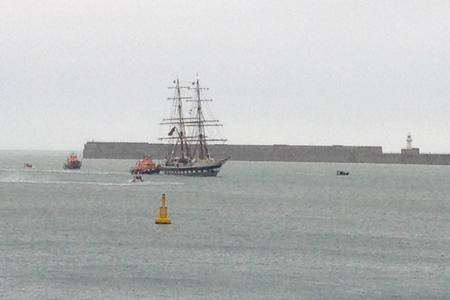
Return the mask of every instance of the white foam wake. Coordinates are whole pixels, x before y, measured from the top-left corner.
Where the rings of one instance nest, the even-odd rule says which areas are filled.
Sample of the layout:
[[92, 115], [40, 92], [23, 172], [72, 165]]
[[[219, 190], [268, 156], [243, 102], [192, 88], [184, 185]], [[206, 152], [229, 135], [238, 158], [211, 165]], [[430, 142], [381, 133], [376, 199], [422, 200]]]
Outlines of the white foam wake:
[[70, 170], [48, 169], [20, 169], [4, 168], [0, 168], [0, 171], [9, 172], [25, 172], [40, 173], [61, 174], [75, 174], [96, 175], [128, 175], [131, 173], [125, 171], [121, 172], [107, 171], [101, 171], [79, 170]]
[[8, 178], [6, 179], [0, 179], [0, 183], [5, 183], [28, 184], [48, 184], [63, 185], [61, 184], [68, 185], [87, 185], [110, 186], [136, 186], [136, 187], [148, 185], [180, 185], [185, 184], [180, 182], [163, 182], [147, 181], [140, 183], [122, 183], [104, 182], [82, 181], [59, 181], [37, 180], [33, 180], [14, 178]]

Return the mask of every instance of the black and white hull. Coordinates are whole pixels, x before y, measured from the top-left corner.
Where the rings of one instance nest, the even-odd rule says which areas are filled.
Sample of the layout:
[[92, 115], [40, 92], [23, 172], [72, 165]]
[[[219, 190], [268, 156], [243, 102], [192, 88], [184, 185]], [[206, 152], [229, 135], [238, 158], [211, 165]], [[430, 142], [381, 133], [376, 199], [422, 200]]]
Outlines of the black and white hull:
[[185, 164], [163, 165], [161, 166], [161, 170], [164, 174], [169, 175], [193, 176], [197, 176], [212, 177], [217, 176], [222, 166], [229, 158], [215, 162], [207, 163], [189, 163]]

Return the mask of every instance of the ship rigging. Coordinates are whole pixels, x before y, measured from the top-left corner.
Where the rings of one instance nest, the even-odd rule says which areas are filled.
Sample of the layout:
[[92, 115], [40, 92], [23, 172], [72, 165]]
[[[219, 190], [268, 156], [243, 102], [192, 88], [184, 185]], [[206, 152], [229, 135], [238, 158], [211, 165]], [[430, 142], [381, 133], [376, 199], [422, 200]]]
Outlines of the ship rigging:
[[[175, 79], [174, 86], [168, 88], [174, 90], [174, 96], [167, 99], [172, 101], [172, 112], [170, 117], [162, 120], [161, 125], [169, 125], [170, 129], [166, 137], [159, 139], [173, 144], [172, 148], [161, 168], [165, 174], [197, 176], [216, 176], [220, 170], [221, 167], [230, 157], [219, 160], [215, 160], [211, 155], [208, 147], [208, 143], [213, 142], [226, 142], [226, 139], [209, 137], [206, 133], [205, 127], [218, 127], [223, 126], [218, 120], [205, 118], [203, 107], [203, 103], [212, 100], [203, 98], [204, 91], [209, 90], [200, 86], [198, 75], [197, 78], [191, 85], [184, 86], [180, 85], [179, 79]], [[184, 110], [189, 103], [190, 105], [189, 115], [185, 115]]]

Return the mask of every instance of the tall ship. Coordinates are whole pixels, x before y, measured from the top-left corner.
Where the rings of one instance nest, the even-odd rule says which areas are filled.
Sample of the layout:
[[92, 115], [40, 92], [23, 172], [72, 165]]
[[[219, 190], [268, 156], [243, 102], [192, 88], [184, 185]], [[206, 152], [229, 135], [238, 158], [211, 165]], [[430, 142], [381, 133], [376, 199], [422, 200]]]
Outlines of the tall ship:
[[213, 142], [225, 142], [227, 139], [219, 138], [213, 138], [207, 135], [205, 128], [210, 127], [222, 126], [218, 120], [210, 119], [206, 119], [203, 109], [203, 102], [213, 100], [203, 98], [203, 95], [207, 88], [200, 87], [198, 75], [196, 81], [181, 87], [179, 79], [175, 79], [174, 86], [168, 88], [174, 91], [173, 97], [167, 99], [172, 102], [171, 117], [162, 120], [161, 124], [170, 128], [166, 137], [159, 138], [162, 141], [167, 141], [172, 144], [171, 151], [167, 155], [165, 160], [161, 165], [161, 170], [164, 174], [192, 176], [216, 176], [219, 172], [221, 168], [230, 157], [220, 159], [216, 159], [211, 156], [208, 147], [208, 143]]
[[72, 153], [73, 154], [70, 154], [63, 166], [64, 169], [80, 169], [82, 164], [81, 163], [80, 159], [79, 161], [76, 154]]

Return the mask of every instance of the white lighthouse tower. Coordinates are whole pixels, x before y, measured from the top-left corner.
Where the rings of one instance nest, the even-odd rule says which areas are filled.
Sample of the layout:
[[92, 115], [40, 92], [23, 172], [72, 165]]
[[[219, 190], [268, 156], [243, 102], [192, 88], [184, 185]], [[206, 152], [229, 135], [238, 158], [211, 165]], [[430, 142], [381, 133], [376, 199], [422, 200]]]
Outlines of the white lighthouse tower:
[[409, 133], [407, 134], [406, 143], [406, 147], [403, 149], [401, 149], [401, 154], [404, 155], [419, 155], [420, 151], [419, 148], [413, 148], [412, 143], [413, 141], [411, 133]]
[[406, 144], [406, 148], [407, 150], [411, 150], [412, 148], [412, 140], [413, 142], [412, 138], [411, 133], [408, 133], [407, 135]]

